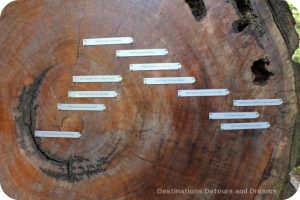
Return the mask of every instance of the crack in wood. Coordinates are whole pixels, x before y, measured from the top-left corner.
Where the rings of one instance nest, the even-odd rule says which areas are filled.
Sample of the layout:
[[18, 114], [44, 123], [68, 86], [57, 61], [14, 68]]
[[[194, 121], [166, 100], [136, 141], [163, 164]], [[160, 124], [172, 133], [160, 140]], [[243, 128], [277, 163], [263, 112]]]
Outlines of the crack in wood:
[[238, 20], [233, 22], [232, 25], [234, 31], [238, 33], [243, 31], [246, 30], [247, 27], [251, 27], [252, 31], [257, 34], [258, 34], [258, 36], [265, 34], [264, 33], [263, 27], [260, 19], [254, 13], [250, 0], [234, 0], [235, 3], [234, 4], [239, 12], [241, 16], [242, 17]]
[[270, 0], [266, 0], [267, 4], [269, 7], [276, 25], [280, 32], [288, 48], [290, 55], [293, 55], [299, 44], [299, 40], [296, 31], [289, 28], [287, 27], [293, 26], [295, 23], [294, 19], [287, 3], [287, 2], [283, 1], [277, 2], [279, 1]]
[[[43, 167], [39, 167], [42, 172], [47, 175], [56, 179], [66, 180], [70, 182], [80, 181], [85, 177], [90, 177], [106, 170], [104, 166], [106, 164], [113, 158], [117, 148], [120, 140], [112, 150], [107, 156], [101, 157], [97, 160], [95, 164], [89, 164], [93, 162], [86, 158], [79, 156], [74, 156], [67, 159], [60, 158], [59, 155], [52, 154], [43, 149], [40, 145], [41, 139], [36, 137], [35, 136], [36, 111], [38, 107], [37, 103], [36, 103], [39, 92], [41, 85], [47, 74], [53, 67], [49, 67], [49, 68], [43, 71], [34, 81], [31, 85], [24, 88], [22, 94], [19, 99], [20, 102], [17, 108], [20, 114], [15, 120], [17, 124], [18, 128], [17, 134], [18, 140], [20, 146], [29, 156], [34, 155], [37, 151], [40, 159], [52, 162], [50, 163], [57, 166], [60, 168], [61, 172], [45, 169]], [[74, 172], [75, 167], [83, 169], [81, 173]], [[85, 167], [81, 165], [86, 162], [88, 162]]]
[[197, 20], [195, 21], [200, 21], [202, 18], [206, 16], [206, 8], [204, 3], [203, 0], [185, 0], [185, 1], [189, 6], [195, 19]]

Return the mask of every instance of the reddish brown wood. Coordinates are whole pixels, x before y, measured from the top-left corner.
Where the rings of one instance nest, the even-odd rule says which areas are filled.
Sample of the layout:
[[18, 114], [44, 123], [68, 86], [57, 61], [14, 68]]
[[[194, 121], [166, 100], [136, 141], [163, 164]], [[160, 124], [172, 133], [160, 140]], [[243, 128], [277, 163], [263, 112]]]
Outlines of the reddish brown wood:
[[[295, 117], [298, 111], [294, 73], [291, 61], [291, 54], [296, 48], [298, 39], [292, 27], [293, 22], [285, 4], [270, 0], [232, 1], [201, 1], [167, 0], [56, 0], [51, 1], [27, 0], [14, 2], [5, 8], [0, 20], [0, 95], [0, 181], [6, 193], [17, 199], [213, 199], [274, 199], [280, 197], [293, 157], [291, 153], [294, 135]], [[261, 113], [260, 121], [269, 121], [272, 126], [267, 130], [241, 131], [220, 131], [220, 122], [208, 120], [208, 113], [214, 111], [253, 111]], [[247, 188], [277, 190], [276, 195], [250, 194], [242, 195], [200, 194], [186, 195], [157, 193], [158, 188], [223, 189], [240, 189]], [[161, 72], [129, 72], [128, 64], [144, 62], [181, 62], [184, 67], [181, 71]], [[171, 54], [165, 57], [143, 58], [115, 58], [115, 50], [130, 48], [167, 48]], [[197, 81], [194, 85], [143, 86], [143, 78], [152, 76], [195, 76]], [[232, 91], [229, 97], [177, 98], [177, 89], [228, 88]], [[82, 39], [96, 37], [110, 37], [114, 36], [133, 36], [136, 42], [132, 45], [82, 47]], [[278, 107], [234, 108], [231, 101], [242, 98], [283, 98], [284, 104]], [[120, 95], [115, 99], [69, 99], [66, 94], [70, 90], [117, 90]], [[120, 84], [72, 83], [72, 75], [95, 75], [120, 74], [125, 80]], [[63, 112], [56, 109], [56, 103], [105, 103], [107, 108], [106, 112]], [[50, 130], [81, 131], [83, 136], [79, 139], [39, 139], [32, 136], [35, 129]]]

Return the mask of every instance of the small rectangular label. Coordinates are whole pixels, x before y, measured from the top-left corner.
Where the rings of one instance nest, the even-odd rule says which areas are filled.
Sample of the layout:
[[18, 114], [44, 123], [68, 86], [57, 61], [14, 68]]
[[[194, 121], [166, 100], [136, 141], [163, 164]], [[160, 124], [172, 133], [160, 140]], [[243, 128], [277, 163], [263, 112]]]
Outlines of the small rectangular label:
[[74, 98], [112, 98], [117, 97], [117, 92], [115, 91], [69, 91], [68, 94], [69, 97]]
[[58, 110], [67, 111], [104, 111], [106, 108], [107, 107], [103, 104], [59, 104], [57, 105], [58, 109]]
[[178, 96], [181, 97], [189, 97], [206, 96], [225, 96], [229, 94], [230, 93], [228, 89], [198, 89], [196, 90], [179, 90], [178, 92]]
[[84, 46], [97, 45], [107, 45], [124, 44], [132, 44], [134, 40], [132, 37], [114, 37], [112, 38], [99, 38], [83, 39], [83, 44]]
[[148, 64], [130, 64], [129, 68], [130, 68], [131, 71], [145, 71], [162, 70], [177, 70], [182, 68], [182, 65], [179, 63], [150, 63]]
[[111, 83], [116, 82], [121, 82], [123, 79], [121, 75], [103, 75], [99, 76], [73, 76], [73, 82], [88, 82], [86, 83], [91, 82], [107, 82]]
[[234, 100], [234, 106], [270, 106], [281, 105], [283, 103], [282, 99], [254, 99], [252, 100]]
[[80, 138], [81, 136], [80, 132], [76, 132], [60, 131], [35, 131], [35, 137], [41, 137], [58, 138]]
[[138, 49], [136, 50], [117, 50], [116, 52], [116, 56], [119, 57], [135, 57], [152, 56], [164, 56], [168, 55], [168, 50], [166, 49]]
[[266, 129], [270, 127], [270, 123], [268, 122], [255, 122], [251, 123], [227, 123], [221, 124], [221, 130], [236, 130], [253, 129]]
[[160, 77], [158, 78], [144, 78], [144, 84], [149, 85], [167, 84], [190, 84], [195, 83], [196, 79], [193, 77]]
[[219, 112], [217, 113], [209, 113], [209, 119], [254, 119], [259, 117], [259, 113], [257, 112]]

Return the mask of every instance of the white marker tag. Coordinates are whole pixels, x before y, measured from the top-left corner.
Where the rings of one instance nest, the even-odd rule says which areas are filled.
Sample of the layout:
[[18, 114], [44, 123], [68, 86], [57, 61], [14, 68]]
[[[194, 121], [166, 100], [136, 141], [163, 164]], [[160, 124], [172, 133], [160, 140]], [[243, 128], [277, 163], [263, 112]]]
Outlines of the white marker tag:
[[259, 113], [257, 112], [223, 112], [224, 113], [220, 112], [216, 113], [209, 113], [209, 119], [254, 119], [259, 117]]
[[114, 37], [112, 38], [99, 38], [83, 39], [83, 44], [84, 46], [101, 45], [107, 45], [124, 44], [132, 44], [134, 40], [132, 37]]
[[221, 124], [221, 130], [236, 130], [253, 129], [266, 129], [270, 127], [270, 123], [268, 122], [255, 122], [251, 123], [227, 123]]
[[81, 136], [80, 132], [75, 132], [59, 131], [35, 131], [35, 137], [41, 137], [58, 138], [80, 138]]
[[229, 94], [230, 93], [228, 89], [198, 89], [196, 90], [179, 90], [178, 92], [178, 96], [181, 97], [189, 97], [206, 96], [225, 96]]
[[104, 75], [100, 76], [73, 76], [73, 82], [87, 82], [85, 83], [92, 82], [107, 82], [111, 83], [116, 82], [121, 82], [123, 79], [121, 75]]
[[145, 71], [162, 70], [177, 70], [182, 68], [182, 65], [179, 63], [150, 63], [148, 64], [130, 64], [129, 68], [130, 68], [131, 71]]
[[58, 109], [58, 110], [67, 111], [104, 111], [106, 108], [107, 107], [103, 104], [59, 104], [57, 105]]
[[234, 106], [270, 106], [281, 105], [283, 103], [282, 99], [254, 99], [252, 100], [234, 100]]
[[161, 77], [157, 78], [144, 78], [144, 84], [147, 85], [151, 85], [168, 84], [190, 84], [195, 83], [196, 79], [193, 77]]
[[135, 57], [152, 56], [164, 56], [168, 55], [168, 50], [166, 49], [138, 49], [136, 50], [117, 50], [116, 52], [116, 56], [119, 57]]
[[68, 93], [68, 97], [75, 98], [112, 98], [117, 97], [117, 92], [115, 91], [69, 91]]

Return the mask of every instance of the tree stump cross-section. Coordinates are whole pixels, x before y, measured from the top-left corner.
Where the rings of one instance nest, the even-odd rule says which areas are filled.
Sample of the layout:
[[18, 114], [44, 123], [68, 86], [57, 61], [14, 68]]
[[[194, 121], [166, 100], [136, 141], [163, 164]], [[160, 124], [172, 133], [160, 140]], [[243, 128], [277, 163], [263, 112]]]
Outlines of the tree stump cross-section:
[[[4, 10], [0, 19], [0, 96], [0, 168], [0, 182], [5, 192], [16, 199], [206, 199], [280, 199], [293, 159], [291, 154], [298, 110], [296, 84], [291, 56], [298, 45], [298, 37], [293, 27], [294, 21], [285, 2], [273, 0], [221, 0], [217, 1], [203, 0], [83, 0], [55, 0], [51, 1], [23, 0], [11, 3]], [[238, 123], [246, 120], [213, 120], [208, 118], [210, 112], [259, 112], [260, 118], [247, 120], [249, 122], [266, 121], [272, 125], [269, 129], [223, 131], [219, 128], [221, 123]], [[170, 54], [166, 56], [117, 58], [115, 51], [129, 49], [157, 49], [166, 48]], [[134, 43], [125, 45], [83, 46], [83, 39], [100, 37], [134, 37]], [[211, 89], [228, 88], [231, 95], [211, 97], [178, 97], [177, 90], [202, 89]], [[175, 63], [182, 64], [181, 70], [159, 71], [130, 71], [128, 65], [142, 63]], [[74, 83], [72, 77], [81, 75], [121, 75], [124, 79], [119, 83]], [[195, 77], [195, 84], [145, 85], [142, 80], [147, 77]], [[102, 112], [80, 111], [57, 111], [57, 103], [104, 104], [107, 109]], [[275, 99], [283, 99], [284, 104], [277, 106], [241, 107], [233, 106], [233, 99]], [[81, 133], [80, 139], [52, 138], [39, 138], [34, 135], [35, 130], [77, 131]], [[68, 91], [118, 91], [117, 98], [68, 98]], [[222, 192], [184, 194], [172, 192], [172, 189], [218, 190]], [[234, 192], [246, 188], [252, 191], [242, 195]]]

